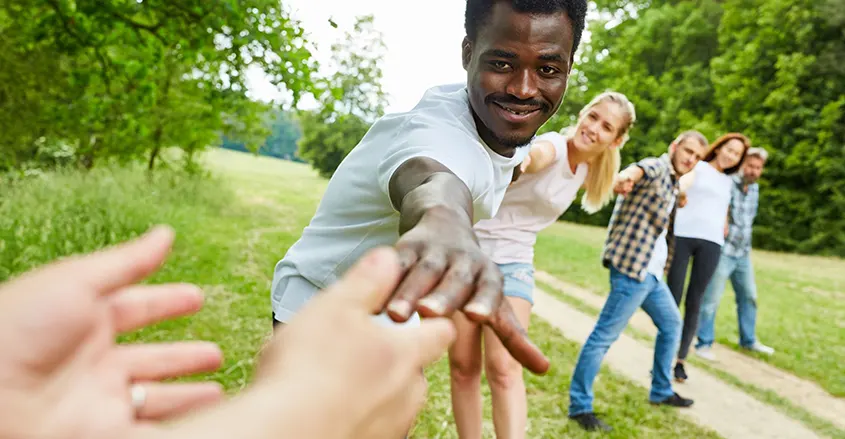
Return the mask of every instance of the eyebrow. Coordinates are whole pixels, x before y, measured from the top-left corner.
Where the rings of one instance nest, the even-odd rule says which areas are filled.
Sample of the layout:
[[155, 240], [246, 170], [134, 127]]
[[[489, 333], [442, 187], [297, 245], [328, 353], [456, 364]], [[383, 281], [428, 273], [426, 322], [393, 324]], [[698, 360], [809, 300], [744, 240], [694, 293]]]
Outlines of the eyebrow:
[[485, 55], [490, 56], [509, 59], [515, 59], [519, 57], [516, 53], [503, 50], [499, 49], [492, 49], [485, 52]]
[[552, 61], [563, 62], [563, 57], [559, 54], [544, 54], [537, 57], [540, 59], [546, 61]]
[[[501, 49], [490, 49], [483, 54], [483, 56], [495, 57], [499, 58], [510, 59], [517, 59], [518, 55], [517, 53]], [[559, 54], [542, 54], [538, 56], [539, 60], [550, 62], [554, 62], [565, 63], [563, 56]]]

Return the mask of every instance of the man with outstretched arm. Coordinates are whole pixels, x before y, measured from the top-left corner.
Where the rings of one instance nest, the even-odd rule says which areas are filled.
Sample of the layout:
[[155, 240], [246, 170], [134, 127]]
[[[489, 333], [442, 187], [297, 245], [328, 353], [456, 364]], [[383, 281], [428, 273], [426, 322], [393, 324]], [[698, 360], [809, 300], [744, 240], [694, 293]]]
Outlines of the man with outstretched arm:
[[497, 268], [481, 250], [471, 228], [475, 221], [494, 216], [518, 165], [528, 153], [527, 146], [541, 125], [555, 113], [563, 98], [574, 57], [584, 27], [586, 0], [467, 0], [465, 20], [466, 36], [462, 43], [462, 61], [467, 74], [466, 85], [432, 87], [411, 111], [381, 117], [341, 164], [332, 177], [313, 219], [276, 267], [272, 287], [274, 323], [286, 323], [306, 301], [337, 280], [365, 251], [381, 245], [393, 245], [399, 252], [404, 278], [377, 317], [386, 324], [416, 324], [420, 316], [445, 316], [459, 310], [475, 321], [490, 325], [514, 358], [534, 373], [545, 373], [550, 363], [529, 339], [502, 295], [502, 277]]

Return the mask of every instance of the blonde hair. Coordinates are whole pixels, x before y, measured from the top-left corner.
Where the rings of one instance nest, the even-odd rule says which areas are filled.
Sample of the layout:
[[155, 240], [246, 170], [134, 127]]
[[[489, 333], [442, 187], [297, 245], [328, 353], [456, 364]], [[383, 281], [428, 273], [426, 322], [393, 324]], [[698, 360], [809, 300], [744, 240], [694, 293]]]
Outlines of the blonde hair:
[[[616, 139], [623, 138], [617, 148], [606, 148], [588, 164], [589, 170], [585, 182], [585, 191], [581, 201], [582, 209], [591, 215], [607, 205], [612, 198], [614, 180], [621, 168], [621, 155], [620, 151], [629, 138], [630, 129], [636, 121], [636, 114], [634, 106], [624, 94], [613, 91], [606, 91], [598, 95], [579, 112], [579, 122], [591, 108], [603, 102], [608, 101], [615, 103], [624, 111], [626, 119], [622, 127], [619, 127]], [[575, 127], [567, 129], [571, 132]]]

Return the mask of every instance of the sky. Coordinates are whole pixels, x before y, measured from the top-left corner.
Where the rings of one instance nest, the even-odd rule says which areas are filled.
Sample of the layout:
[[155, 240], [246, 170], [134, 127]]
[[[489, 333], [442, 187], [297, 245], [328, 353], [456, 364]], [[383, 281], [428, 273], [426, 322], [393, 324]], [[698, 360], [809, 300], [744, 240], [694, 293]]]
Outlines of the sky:
[[[411, 110], [427, 89], [437, 85], [465, 81], [466, 74], [462, 67], [460, 57], [460, 44], [465, 34], [463, 24], [465, 0], [431, 0], [419, 1], [397, 0], [284, 0], [283, 4], [302, 25], [308, 35], [308, 40], [317, 46], [316, 58], [322, 62], [328, 61], [330, 45], [343, 35], [344, 31], [352, 29], [356, 16], [374, 14], [374, 27], [382, 32], [387, 50], [382, 66], [384, 77], [381, 85], [388, 96], [387, 113]], [[260, 100], [278, 99], [280, 95], [277, 89], [264, 78], [260, 69], [248, 72], [251, 95]], [[340, 26], [336, 29], [329, 25], [330, 17]], [[312, 106], [313, 102], [304, 101], [302, 105], [306, 108]]]

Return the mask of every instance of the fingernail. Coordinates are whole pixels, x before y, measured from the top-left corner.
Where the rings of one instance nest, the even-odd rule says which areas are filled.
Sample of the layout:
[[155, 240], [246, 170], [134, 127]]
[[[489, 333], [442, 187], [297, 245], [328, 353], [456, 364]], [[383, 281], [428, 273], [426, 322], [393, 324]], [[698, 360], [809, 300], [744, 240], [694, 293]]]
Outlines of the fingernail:
[[465, 312], [477, 315], [488, 316], [492, 311], [487, 305], [480, 303], [469, 303], [464, 309]]
[[397, 301], [391, 302], [388, 306], [388, 310], [393, 313], [401, 316], [405, 317], [409, 315], [411, 311], [411, 307], [409, 303], [405, 301], [399, 300], [401, 301]]
[[425, 298], [419, 301], [419, 305], [426, 308], [435, 314], [442, 315], [445, 311], [445, 307], [442, 301], [436, 299], [430, 298]]

